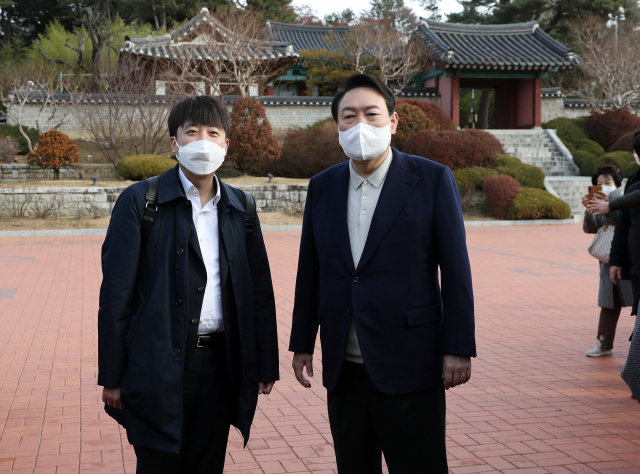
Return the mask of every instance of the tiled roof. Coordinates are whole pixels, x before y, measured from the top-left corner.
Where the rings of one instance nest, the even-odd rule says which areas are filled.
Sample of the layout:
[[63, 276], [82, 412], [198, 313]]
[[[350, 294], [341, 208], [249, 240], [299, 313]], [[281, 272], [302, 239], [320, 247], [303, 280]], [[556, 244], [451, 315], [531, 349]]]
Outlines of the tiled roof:
[[501, 25], [474, 25], [447, 23], [422, 19], [413, 35], [435, 60], [445, 67], [498, 70], [504, 69], [527, 70], [543, 70], [553, 68], [571, 68], [580, 63], [580, 57], [545, 33], [535, 22]]
[[[227, 60], [228, 51], [224, 43], [207, 42], [206, 39], [197, 36], [197, 31], [200, 26], [207, 25], [222, 36], [233, 35], [230, 31], [221, 24], [205, 7], [197, 15], [172, 33], [156, 37], [138, 38], [125, 37], [125, 46], [120, 52], [156, 58], [173, 59], [183, 59], [186, 54], [190, 57], [194, 56], [199, 60]], [[291, 43], [276, 41], [262, 41], [261, 44], [267, 48], [258, 48], [259, 52], [252, 59], [260, 59], [267, 60], [283, 58], [296, 58], [300, 56], [295, 52]], [[210, 48], [213, 43], [218, 48]], [[257, 56], [262, 53], [262, 57]]]
[[[309, 26], [289, 24], [276, 22], [269, 20], [266, 25], [267, 30], [272, 40], [284, 42], [293, 44], [294, 50], [298, 53], [305, 50], [315, 50], [326, 49], [330, 51], [334, 51], [342, 47], [341, 41], [350, 30], [349, 26]], [[331, 41], [332, 36], [338, 41]]]

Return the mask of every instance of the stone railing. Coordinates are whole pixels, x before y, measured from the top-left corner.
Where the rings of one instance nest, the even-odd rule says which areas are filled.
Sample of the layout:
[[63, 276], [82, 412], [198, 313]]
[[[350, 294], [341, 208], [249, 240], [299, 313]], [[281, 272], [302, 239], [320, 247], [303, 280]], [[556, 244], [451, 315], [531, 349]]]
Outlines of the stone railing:
[[[0, 217], [74, 217], [79, 218], [109, 216], [115, 203], [126, 187], [102, 187], [98, 186], [78, 187], [38, 187], [25, 185], [21, 187], [11, 186], [0, 187]], [[237, 187], [251, 193], [256, 200], [258, 212], [302, 212], [306, 201], [307, 185], [242, 185]]]
[[[36, 181], [53, 179], [54, 175], [53, 170], [25, 164], [0, 164], [0, 184], [9, 183], [20, 183], [26, 181]], [[117, 181], [122, 179], [118, 174], [114, 166], [109, 164], [85, 164], [80, 168], [61, 168], [59, 171], [59, 179], [66, 180], [89, 180], [92, 176], [104, 181]]]

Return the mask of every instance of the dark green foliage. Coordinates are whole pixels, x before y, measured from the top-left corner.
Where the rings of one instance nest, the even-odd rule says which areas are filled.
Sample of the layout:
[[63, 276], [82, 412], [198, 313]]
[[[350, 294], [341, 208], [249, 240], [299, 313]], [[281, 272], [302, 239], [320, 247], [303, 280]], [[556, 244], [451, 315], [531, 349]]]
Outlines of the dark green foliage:
[[571, 209], [567, 203], [547, 192], [543, 190], [534, 188], [522, 187], [514, 199], [506, 214], [507, 219], [517, 220], [530, 219], [567, 219], [571, 217]]
[[602, 156], [600, 162], [598, 163], [598, 167], [604, 165], [612, 165], [617, 167], [620, 169], [626, 165], [630, 163], [635, 163], [632, 153], [623, 151], [618, 151], [616, 152], [612, 152]]
[[[6, 124], [0, 127], [0, 136], [8, 136], [13, 138], [17, 141], [19, 148], [19, 153], [25, 155], [30, 152], [29, 150], [27, 142], [20, 132], [18, 126], [10, 125]], [[28, 135], [31, 142], [32, 147], [35, 147], [38, 141], [40, 133], [35, 129], [23, 126], [23, 131]]]
[[632, 162], [630, 162], [626, 164], [621, 167], [621, 171], [622, 173], [625, 178], [630, 178], [634, 173], [638, 171], [639, 168], [635, 160]]
[[578, 167], [582, 176], [591, 176], [595, 170], [600, 161], [600, 159], [591, 153], [584, 151], [576, 151], [573, 155], [574, 162]]
[[326, 124], [331, 123], [329, 124], [334, 124], [337, 129], [337, 124], [335, 124], [335, 122], [332, 117], [329, 117], [329, 118], [315, 122], [314, 124], [308, 126], [306, 130], [315, 130], [322, 127]]
[[272, 20], [287, 23], [294, 23], [297, 17], [290, 5], [293, 0], [247, 0], [247, 8], [253, 10], [264, 18], [264, 20]]
[[492, 169], [475, 166], [459, 170], [454, 170], [453, 172], [460, 194], [463, 195], [467, 194], [471, 190], [481, 187], [486, 177], [493, 174], [496, 174], [496, 169]]
[[580, 149], [578, 145], [579, 141], [589, 139], [586, 120], [582, 118], [578, 119], [572, 119], [561, 117], [542, 124], [543, 129], [553, 129], [557, 130], [558, 138], [562, 141], [572, 154], [573, 154]]
[[576, 142], [577, 150], [586, 151], [598, 157], [604, 155], [606, 152], [601, 145], [596, 142], [592, 140], [586, 139], [581, 139]]
[[523, 163], [516, 158], [506, 155], [498, 155], [497, 157], [498, 167], [494, 170], [501, 175], [506, 175], [516, 179], [521, 186], [542, 189], [544, 189], [544, 184], [545, 174], [541, 169], [535, 166]]
[[124, 179], [137, 181], [145, 179], [150, 177], [159, 175], [174, 167], [178, 162], [163, 155], [146, 154], [148, 155], [134, 155], [128, 156], [120, 160], [117, 165], [117, 171]]

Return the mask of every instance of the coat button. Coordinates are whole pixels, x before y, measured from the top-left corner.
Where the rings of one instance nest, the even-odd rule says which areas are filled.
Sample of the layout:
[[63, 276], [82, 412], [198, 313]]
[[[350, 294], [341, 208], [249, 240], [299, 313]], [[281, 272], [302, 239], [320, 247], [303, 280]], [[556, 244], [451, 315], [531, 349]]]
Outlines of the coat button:
[[204, 286], [201, 286], [197, 288], [197, 291], [200, 292], [204, 292], [205, 288]]
[[347, 316], [351, 315], [350, 314], [350, 312], [348, 309], [345, 314]]
[[194, 319], [191, 320], [191, 323], [194, 324], [194, 325], [199, 323], [199, 320], [194, 318]]
[[185, 203], [185, 205], [184, 205], [187, 210], [190, 207], [191, 203], [188, 199]]
[[174, 349], [172, 353], [174, 357], [175, 356], [179, 356], [181, 352], [179, 349]]
[[177, 255], [183, 255], [184, 251], [181, 247], [180, 249], [177, 250]]
[[352, 281], [355, 283], [359, 282], [359, 277], [354, 277]]
[[182, 300], [181, 299], [177, 299], [176, 301], [176, 305], [179, 306], [182, 304]]

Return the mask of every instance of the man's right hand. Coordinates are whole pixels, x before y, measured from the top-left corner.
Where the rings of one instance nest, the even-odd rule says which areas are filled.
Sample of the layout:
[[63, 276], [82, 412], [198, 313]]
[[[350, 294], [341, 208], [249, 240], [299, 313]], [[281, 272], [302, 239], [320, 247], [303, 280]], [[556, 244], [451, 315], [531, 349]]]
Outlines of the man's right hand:
[[610, 278], [613, 283], [617, 285], [620, 282], [621, 278], [622, 268], [618, 266], [612, 265], [610, 268]]
[[103, 387], [102, 401], [107, 405], [117, 409], [121, 409], [121, 391], [120, 387], [111, 388], [107, 387]]
[[310, 388], [311, 386], [310, 382], [303, 376], [303, 369], [306, 365], [306, 370], [309, 377], [313, 377], [313, 367], [312, 365], [313, 355], [309, 353], [298, 352], [294, 352], [294, 358], [293, 356], [292, 366], [294, 370], [295, 377], [302, 386], [306, 388]]

